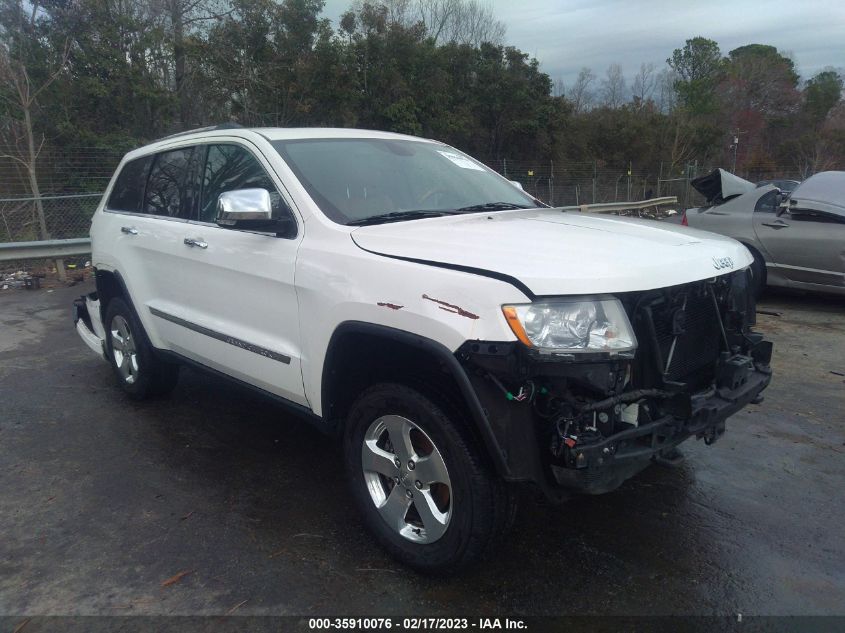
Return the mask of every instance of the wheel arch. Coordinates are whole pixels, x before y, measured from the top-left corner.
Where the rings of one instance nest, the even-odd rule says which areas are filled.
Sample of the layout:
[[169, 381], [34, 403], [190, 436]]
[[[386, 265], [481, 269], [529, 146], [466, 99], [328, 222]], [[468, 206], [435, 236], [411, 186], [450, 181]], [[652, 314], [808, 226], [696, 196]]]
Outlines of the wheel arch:
[[485, 411], [465, 371], [454, 354], [441, 343], [420, 335], [382, 325], [355, 321], [348, 321], [338, 325], [331, 337], [323, 366], [321, 385], [321, 399], [323, 419], [329, 422], [337, 432], [341, 432], [345, 418], [358, 393], [369, 385], [377, 381], [418, 380], [449, 391], [462, 408], [498, 472], [506, 477], [509, 470], [501, 447], [495, 436]]
[[759, 257], [759, 259], [762, 263], [763, 280], [762, 287], [765, 288], [767, 281], [768, 274], [767, 263], [767, 259], [764, 253], [754, 244], [750, 240], [744, 239], [738, 239], [739, 242], [748, 249], [755, 260]]
[[106, 317], [109, 302], [114, 298], [118, 297], [124, 300], [141, 327], [141, 334], [150, 348], [156, 349], [145, 330], [143, 322], [136, 308], [122, 275], [116, 270], [109, 270], [95, 269], [95, 283], [100, 304], [100, 314], [103, 326], [107, 328]]
[[123, 297], [131, 306], [131, 299], [122, 277], [118, 271], [95, 269], [95, 282], [100, 306], [101, 316], [104, 318], [108, 303], [115, 297]]

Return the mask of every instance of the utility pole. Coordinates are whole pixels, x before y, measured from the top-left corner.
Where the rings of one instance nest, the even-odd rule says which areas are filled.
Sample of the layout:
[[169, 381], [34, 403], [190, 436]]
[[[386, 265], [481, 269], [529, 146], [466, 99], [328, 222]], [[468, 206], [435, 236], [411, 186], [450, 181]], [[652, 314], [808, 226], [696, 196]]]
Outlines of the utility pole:
[[739, 141], [739, 137], [737, 133], [733, 137], [732, 150], [733, 148], [733, 160], [731, 173], [735, 173], [736, 171], [737, 153]]
[[729, 148], [733, 151], [732, 164], [732, 168], [731, 173], [736, 173], [737, 163], [738, 146], [739, 144], [741, 135], [747, 133], [747, 131], [737, 130], [731, 133], [732, 137], [732, 142]]
[[656, 192], [657, 197], [661, 197], [661, 182], [663, 174], [663, 161], [661, 161], [657, 183], [657, 194]]

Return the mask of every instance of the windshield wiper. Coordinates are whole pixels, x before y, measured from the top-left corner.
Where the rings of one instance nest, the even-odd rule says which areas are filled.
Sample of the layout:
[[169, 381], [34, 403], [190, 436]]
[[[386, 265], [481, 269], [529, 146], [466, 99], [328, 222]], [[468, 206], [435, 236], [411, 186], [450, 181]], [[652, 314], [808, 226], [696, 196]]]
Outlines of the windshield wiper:
[[363, 226], [397, 221], [418, 219], [430, 217], [438, 217], [448, 215], [454, 215], [455, 211], [445, 210], [410, 210], [408, 211], [394, 211], [376, 215], [347, 222], [346, 225], [351, 226]]
[[512, 210], [533, 208], [529, 206], [506, 202], [491, 202], [480, 204], [467, 206], [456, 209], [455, 212], [460, 213], [468, 213], [489, 211], [502, 210]]

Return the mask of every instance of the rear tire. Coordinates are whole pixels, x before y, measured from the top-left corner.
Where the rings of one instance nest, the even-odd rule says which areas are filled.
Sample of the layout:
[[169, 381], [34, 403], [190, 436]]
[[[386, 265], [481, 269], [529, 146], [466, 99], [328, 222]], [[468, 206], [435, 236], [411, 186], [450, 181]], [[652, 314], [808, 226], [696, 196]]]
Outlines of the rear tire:
[[138, 400], [157, 396], [168, 395], [176, 385], [178, 379], [179, 365], [166, 362], [156, 357], [134, 312], [121, 297], [116, 297], [109, 301], [106, 312], [105, 323], [107, 357], [122, 390], [131, 397]]
[[368, 528], [382, 546], [399, 561], [422, 572], [433, 573], [452, 572], [478, 559], [493, 545], [498, 543], [513, 521], [516, 505], [515, 493], [493, 472], [463, 416], [439, 398], [435, 400], [408, 386], [394, 383], [381, 383], [366, 389], [351, 407], [343, 438], [344, 458], [353, 497]]

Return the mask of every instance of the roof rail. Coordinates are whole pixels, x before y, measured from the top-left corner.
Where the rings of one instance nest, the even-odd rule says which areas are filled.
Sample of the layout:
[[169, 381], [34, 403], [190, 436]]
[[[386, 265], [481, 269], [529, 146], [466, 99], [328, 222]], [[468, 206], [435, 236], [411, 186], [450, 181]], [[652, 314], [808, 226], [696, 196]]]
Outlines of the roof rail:
[[194, 133], [222, 130], [235, 129], [243, 129], [243, 126], [235, 122], [229, 122], [221, 124], [192, 129], [176, 133], [159, 138], [155, 142], [171, 139]]

